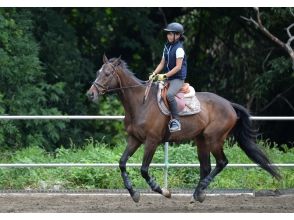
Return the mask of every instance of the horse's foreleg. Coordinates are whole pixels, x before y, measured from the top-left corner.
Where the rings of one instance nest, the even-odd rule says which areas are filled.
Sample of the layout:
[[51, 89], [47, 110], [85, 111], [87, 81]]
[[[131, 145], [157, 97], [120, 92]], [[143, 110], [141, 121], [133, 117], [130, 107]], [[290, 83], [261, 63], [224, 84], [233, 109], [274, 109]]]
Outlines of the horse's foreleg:
[[121, 171], [121, 174], [124, 184], [126, 188], [129, 192], [132, 198], [135, 202], [139, 202], [140, 196], [139, 192], [134, 191], [132, 184], [130, 180], [126, 171], [126, 164], [128, 160], [135, 152], [141, 144], [138, 140], [131, 136], [129, 136], [128, 139], [128, 144], [123, 154], [120, 159], [119, 163], [119, 167]]
[[149, 171], [149, 167], [155, 152], [158, 144], [150, 143], [146, 143], [145, 148], [142, 165], [141, 168], [141, 174], [153, 191], [157, 192], [163, 195], [168, 198], [172, 197], [171, 196], [170, 192], [166, 189], [161, 189], [161, 188], [151, 176], [150, 178]]

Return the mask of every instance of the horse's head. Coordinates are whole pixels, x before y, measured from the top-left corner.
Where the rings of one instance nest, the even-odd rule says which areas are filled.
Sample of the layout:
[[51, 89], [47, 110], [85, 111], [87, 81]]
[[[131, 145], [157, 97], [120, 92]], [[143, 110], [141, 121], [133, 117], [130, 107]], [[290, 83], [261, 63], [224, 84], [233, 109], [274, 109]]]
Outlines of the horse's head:
[[108, 60], [106, 56], [104, 54], [103, 59], [103, 63], [102, 67], [98, 70], [96, 74], [96, 78], [89, 90], [88, 89], [87, 94], [88, 98], [92, 101], [96, 101], [97, 100], [99, 95], [103, 95], [106, 92], [119, 86], [119, 77], [117, 72], [117, 66], [121, 63], [121, 59], [120, 58], [116, 58]]

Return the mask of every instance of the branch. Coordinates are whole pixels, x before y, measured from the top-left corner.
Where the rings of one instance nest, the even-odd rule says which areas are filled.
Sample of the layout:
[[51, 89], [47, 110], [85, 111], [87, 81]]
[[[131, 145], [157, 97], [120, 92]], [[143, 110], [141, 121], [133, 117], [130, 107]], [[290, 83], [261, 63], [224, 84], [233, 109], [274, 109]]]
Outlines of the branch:
[[289, 37], [289, 39], [286, 44], [283, 42], [267, 30], [263, 25], [261, 20], [259, 8], [254, 8], [254, 9], [256, 12], [257, 21], [252, 18], [253, 17], [248, 18], [241, 16], [241, 18], [247, 21], [252, 23], [266, 36], [274, 42], [285, 50], [289, 55], [292, 61], [293, 65], [292, 67], [294, 71], [294, 51], [292, 47], [291, 48], [291, 43], [294, 39], [294, 36], [291, 35], [290, 29], [293, 27], [294, 27], [294, 23], [290, 25], [287, 29], [287, 33]]
[[272, 51], [273, 53], [273, 48], [272, 48], [267, 55], [263, 62], [262, 67], [264, 73], [265, 71], [265, 67], [266, 63], [271, 55]]
[[287, 33], [289, 37], [289, 39], [286, 44], [286, 46], [292, 49], [291, 47], [291, 43], [294, 39], [294, 37], [291, 33], [290, 30], [293, 26], [294, 28], [294, 23], [292, 24], [289, 26], [288, 26], [286, 30], [287, 30]]
[[290, 39], [292, 36], [292, 35], [290, 31], [291, 28], [294, 27], [294, 23], [292, 24], [289, 26], [288, 26], [286, 30], [287, 30], [287, 33]]
[[284, 97], [285, 96], [280, 96], [280, 98], [284, 100], [289, 106], [293, 111], [294, 113], [294, 108], [292, 104], [288, 101], [289, 100]]
[[247, 21], [253, 23], [258, 29], [258, 24], [254, 19], [253, 20], [251, 16], [249, 19], [243, 16], [240, 16], [241, 18]]
[[162, 16], [165, 26], [167, 26], [167, 21], [166, 16], [162, 8], [163, 7], [159, 7], [158, 9], [159, 11]]
[[293, 106], [283, 95], [287, 93], [289, 91], [294, 87], [294, 85], [291, 86], [282, 92], [276, 95], [264, 108], [259, 111], [262, 112], [266, 110], [268, 108], [276, 101], [280, 98], [284, 100], [294, 112], [294, 108]]
[[293, 13], [292, 8], [289, 8], [291, 14], [294, 18], [294, 11]]

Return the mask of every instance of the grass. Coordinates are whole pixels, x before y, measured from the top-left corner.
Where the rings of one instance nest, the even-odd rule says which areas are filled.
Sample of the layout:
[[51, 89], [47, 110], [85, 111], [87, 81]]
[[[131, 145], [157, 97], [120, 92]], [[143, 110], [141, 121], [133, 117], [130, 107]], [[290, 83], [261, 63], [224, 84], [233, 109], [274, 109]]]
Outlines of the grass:
[[[56, 185], [66, 189], [92, 189], [96, 188], [111, 189], [124, 188], [118, 168], [94, 168], [86, 167], [80, 168], [76, 167], [70, 168], [61, 168], [0, 168], [0, 189], [38, 189], [42, 188], [51, 189]], [[85, 145], [80, 148], [73, 145], [69, 148], [60, 147], [54, 153], [49, 153], [40, 147], [36, 146], [30, 146], [14, 152], [9, 151], [3, 152], [0, 156], [0, 163], [118, 163], [121, 155], [125, 147], [125, 142], [118, 143], [116, 148], [111, 148], [104, 143], [100, 143], [91, 139], [86, 141]], [[211, 189], [224, 189], [228, 188], [233, 189], [258, 189], [294, 188], [294, 175], [293, 168], [281, 168], [280, 171], [283, 177], [283, 181], [276, 181], [270, 175], [260, 168], [226, 168], [221, 174], [216, 177], [209, 187]], [[199, 168], [169, 168], [168, 184], [170, 188], [194, 188], [199, 178]], [[169, 163], [199, 163], [195, 146], [188, 144], [182, 144], [169, 146]], [[275, 145], [265, 141], [260, 141], [259, 144], [271, 160], [275, 163], [293, 163], [294, 153], [294, 148], [288, 149], [287, 146], [283, 146], [285, 152], [278, 150]], [[231, 141], [225, 142], [225, 153], [230, 163], [251, 163], [243, 151], [235, 144]], [[142, 177], [138, 168], [128, 168], [128, 172], [135, 188], [148, 188], [148, 186]], [[163, 185], [163, 168], [150, 168], [150, 173], [162, 187]], [[154, 156], [152, 163], [163, 163], [164, 159], [163, 146], [159, 146]], [[143, 146], [130, 159], [127, 163], [141, 163], [143, 155]], [[211, 156], [213, 164], [215, 162]]]

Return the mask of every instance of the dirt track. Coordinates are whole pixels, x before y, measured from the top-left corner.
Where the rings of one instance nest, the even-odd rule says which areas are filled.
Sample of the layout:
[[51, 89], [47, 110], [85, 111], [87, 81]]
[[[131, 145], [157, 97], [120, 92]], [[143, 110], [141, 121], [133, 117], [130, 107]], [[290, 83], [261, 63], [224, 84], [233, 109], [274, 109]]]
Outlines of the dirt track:
[[70, 213], [76, 212], [85, 213], [131, 212], [165, 212], [163, 213], [172, 212], [205, 212], [209, 213], [216, 212], [252, 212], [256, 213], [263, 212], [267, 212], [271, 213], [276, 212], [294, 212], [294, 196], [292, 195], [256, 197], [246, 195], [236, 196], [208, 196], [204, 202], [205, 203], [198, 203], [190, 204], [191, 196], [185, 196], [173, 195], [172, 199], [167, 199], [161, 196], [147, 195], [141, 195], [141, 199], [139, 203], [134, 203], [129, 196], [123, 195], [97, 195], [86, 194], [82, 195], [78, 194], [43, 194], [39, 193], [31, 194], [8, 194], [0, 194], [0, 212], [27, 212], [40, 213], [44, 212], [55, 213], [61, 213], [65, 212]]

